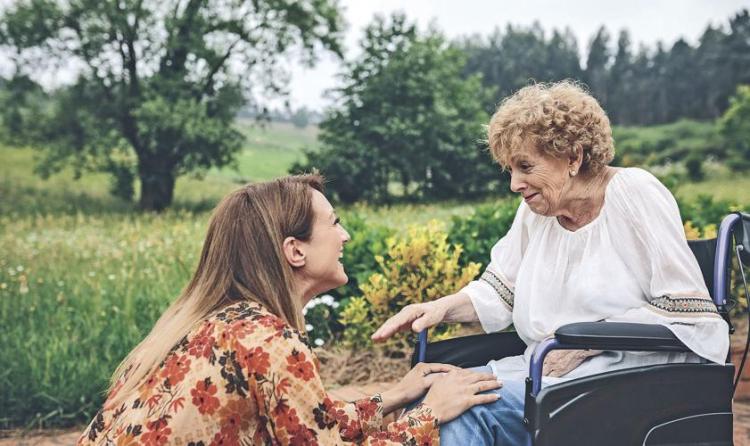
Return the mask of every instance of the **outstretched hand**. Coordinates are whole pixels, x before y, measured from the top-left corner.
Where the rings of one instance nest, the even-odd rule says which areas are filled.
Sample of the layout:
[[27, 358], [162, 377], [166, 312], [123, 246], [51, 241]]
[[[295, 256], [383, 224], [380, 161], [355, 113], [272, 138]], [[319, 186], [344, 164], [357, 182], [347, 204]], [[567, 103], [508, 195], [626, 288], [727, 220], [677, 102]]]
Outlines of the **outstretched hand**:
[[407, 305], [398, 313], [390, 318], [379, 328], [375, 332], [371, 337], [373, 341], [378, 342], [384, 341], [399, 331], [410, 330], [418, 332], [438, 324], [445, 318], [446, 311], [443, 306], [434, 301], [433, 302]]

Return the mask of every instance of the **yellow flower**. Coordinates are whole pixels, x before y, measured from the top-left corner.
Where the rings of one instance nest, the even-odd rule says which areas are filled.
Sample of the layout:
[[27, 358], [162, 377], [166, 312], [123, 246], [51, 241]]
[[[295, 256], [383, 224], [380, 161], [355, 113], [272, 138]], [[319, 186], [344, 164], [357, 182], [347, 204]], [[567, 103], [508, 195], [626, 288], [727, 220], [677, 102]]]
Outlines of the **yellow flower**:
[[700, 239], [700, 233], [698, 229], [693, 226], [692, 222], [688, 220], [684, 224], [684, 229], [685, 235], [688, 240], [695, 240]]

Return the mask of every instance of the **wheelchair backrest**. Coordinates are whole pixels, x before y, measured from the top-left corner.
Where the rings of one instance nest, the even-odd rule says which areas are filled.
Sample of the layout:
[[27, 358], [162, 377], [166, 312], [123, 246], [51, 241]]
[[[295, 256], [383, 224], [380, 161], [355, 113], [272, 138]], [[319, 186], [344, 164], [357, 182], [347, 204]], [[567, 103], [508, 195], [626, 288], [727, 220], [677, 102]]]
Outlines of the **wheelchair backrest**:
[[710, 294], [721, 311], [728, 301], [729, 279], [732, 257], [738, 247], [741, 262], [745, 265], [750, 266], [750, 214], [736, 213], [728, 216], [722, 221], [717, 238], [702, 240], [688, 240], [688, 245], [696, 258], [700, 267], [703, 277]]
[[717, 241], [716, 237], [711, 239], [695, 240], [689, 240], [688, 244], [699, 265], [706, 285], [712, 298], [714, 298], [714, 266], [716, 253]]

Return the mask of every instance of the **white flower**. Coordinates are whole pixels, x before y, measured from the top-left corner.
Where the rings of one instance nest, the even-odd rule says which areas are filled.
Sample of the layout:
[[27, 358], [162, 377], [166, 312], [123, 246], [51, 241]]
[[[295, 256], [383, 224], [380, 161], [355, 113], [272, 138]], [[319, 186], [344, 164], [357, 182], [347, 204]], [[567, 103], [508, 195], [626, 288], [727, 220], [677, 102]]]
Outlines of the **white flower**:
[[302, 312], [306, 314], [306, 311], [311, 309], [315, 307], [318, 304], [317, 299], [313, 299], [307, 303], [304, 307]]
[[339, 305], [339, 302], [333, 302], [333, 304], [331, 305], [334, 309], [339, 307], [340, 303]]
[[24, 267], [22, 265], [18, 265], [16, 268], [16, 269], [18, 272], [22, 272], [24, 271]]
[[306, 324], [305, 327], [306, 331], [310, 331], [313, 330], [314, 327], [310, 324]]
[[334, 302], [334, 300], [333, 296], [327, 294], [321, 297], [321, 301], [327, 305], [331, 306]]
[[316, 346], [322, 346], [324, 343], [323, 339], [317, 338], [314, 342]]

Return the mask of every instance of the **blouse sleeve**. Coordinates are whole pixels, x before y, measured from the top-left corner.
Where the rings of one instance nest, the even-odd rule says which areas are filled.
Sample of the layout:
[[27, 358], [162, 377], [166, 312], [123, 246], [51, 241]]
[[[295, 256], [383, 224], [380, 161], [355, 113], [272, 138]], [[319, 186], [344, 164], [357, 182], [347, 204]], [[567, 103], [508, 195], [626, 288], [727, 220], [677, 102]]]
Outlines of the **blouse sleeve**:
[[406, 413], [398, 420], [382, 427], [383, 409], [380, 394], [354, 402], [337, 401], [329, 397], [325, 391], [318, 371], [317, 360], [311, 350], [300, 338], [298, 332], [287, 329], [265, 338], [264, 347], [259, 353], [255, 362], [247, 361], [241, 363], [262, 365], [262, 370], [245, 370], [250, 380], [250, 391], [254, 393], [260, 418], [264, 423], [254, 437], [256, 441], [267, 445], [266, 440], [273, 439], [275, 444], [359, 444], [368, 445], [437, 444], [439, 437], [438, 422], [428, 407], [420, 405]]
[[521, 202], [511, 227], [508, 231], [493, 247], [490, 254], [490, 262], [481, 276], [464, 287], [461, 291], [469, 296], [483, 328], [486, 333], [499, 331], [509, 326], [512, 322], [512, 314], [514, 302], [514, 290], [517, 273], [528, 242], [528, 220], [532, 215], [526, 203]]
[[619, 249], [625, 262], [641, 280], [641, 287], [647, 299], [643, 306], [629, 310], [625, 314], [614, 316], [606, 320], [662, 324], [666, 326], [687, 346], [695, 353], [702, 357], [718, 363], [724, 363], [729, 347], [728, 326], [719, 314], [707, 290], [697, 261], [688, 247], [677, 204], [670, 191], [651, 174], [641, 169], [627, 169], [614, 177], [612, 181], [621, 181], [619, 191], [611, 197], [615, 213], [612, 219], [613, 237], [620, 240]]

